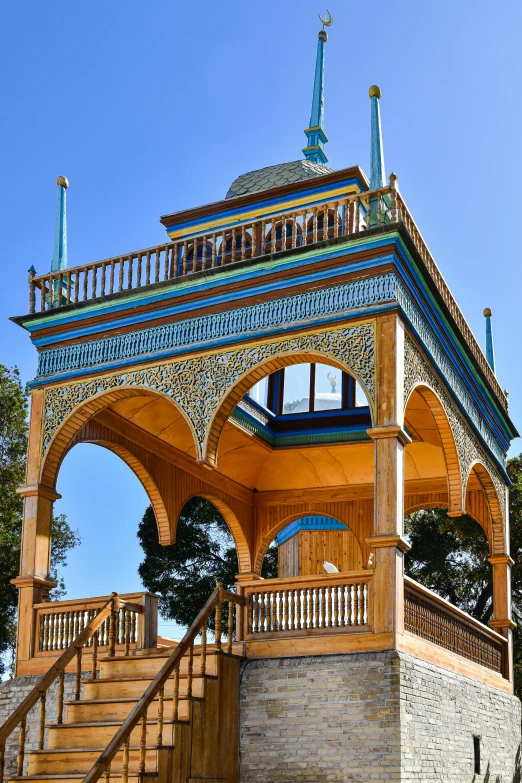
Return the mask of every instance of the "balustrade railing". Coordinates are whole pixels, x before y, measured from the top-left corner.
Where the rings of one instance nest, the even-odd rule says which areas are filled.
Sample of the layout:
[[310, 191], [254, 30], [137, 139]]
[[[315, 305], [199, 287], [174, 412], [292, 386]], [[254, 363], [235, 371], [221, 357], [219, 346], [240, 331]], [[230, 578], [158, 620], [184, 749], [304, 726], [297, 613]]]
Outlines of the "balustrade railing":
[[[83, 632], [96, 617], [108, 601], [108, 597], [47, 602], [34, 605], [36, 633], [34, 655], [56, 656], [71, 645], [74, 639]], [[151, 647], [156, 644], [157, 634], [157, 597], [149, 593], [134, 593], [120, 597], [121, 605], [115, 618], [107, 617], [97, 630], [96, 635], [90, 638], [86, 644], [92, 654], [94, 648], [103, 648], [104, 652], [114, 644], [127, 654], [137, 647]]]
[[367, 192], [339, 197], [324, 204], [286, 211], [261, 220], [247, 221], [229, 229], [164, 244], [62, 271], [37, 276], [33, 267], [29, 272], [29, 313], [43, 312], [125, 291], [134, 291], [146, 286], [194, 273], [309, 245], [325, 240], [355, 234], [363, 230], [399, 222], [403, 223], [432, 278], [443, 300], [501, 403], [507, 408], [507, 399], [436, 264], [414, 220], [397, 188], [397, 177], [392, 174], [388, 186]]
[[406, 630], [430, 642], [508, 677], [505, 667], [507, 659], [507, 641], [494, 631], [437, 596], [410, 578], [405, 577], [405, 596], [404, 600], [405, 614], [404, 622]]
[[314, 632], [325, 633], [332, 631], [367, 630], [371, 623], [370, 585], [372, 572], [368, 570], [363, 572], [337, 573], [337, 574], [263, 580], [244, 588], [244, 595], [247, 600], [245, 629], [247, 639], [262, 635], [283, 633], [289, 635]]

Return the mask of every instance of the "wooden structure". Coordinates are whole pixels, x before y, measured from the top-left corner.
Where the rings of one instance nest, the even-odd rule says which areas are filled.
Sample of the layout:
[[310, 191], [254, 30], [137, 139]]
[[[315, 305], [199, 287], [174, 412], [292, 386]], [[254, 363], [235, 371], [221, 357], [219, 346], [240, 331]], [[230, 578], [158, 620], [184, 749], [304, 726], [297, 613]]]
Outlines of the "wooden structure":
[[[237, 751], [237, 667], [239, 659], [400, 650], [509, 693], [513, 692], [506, 452], [516, 432], [509, 418], [506, 396], [450, 292], [398, 188], [397, 177], [370, 183], [358, 166], [334, 172], [310, 159], [239, 177], [226, 200], [161, 218], [172, 240], [163, 245], [44, 274], [29, 273], [29, 314], [13, 319], [29, 331], [39, 353], [38, 373], [33, 382], [27, 479], [24, 488], [24, 525], [20, 588], [17, 675], [42, 673], [56, 660], [53, 677], [73, 663], [69, 645], [97, 633], [108, 654], [101, 659], [101, 679], [84, 682], [84, 699], [68, 704], [67, 723], [49, 728], [49, 748], [32, 752], [28, 772], [37, 775], [73, 774], [92, 783], [104, 775], [123, 779], [157, 770], [165, 780], [238, 779], [233, 763], [227, 767], [219, 731], [227, 729], [231, 756]], [[119, 616], [113, 611], [111, 625], [99, 625], [105, 599], [48, 603], [52, 511], [60, 465], [69, 450], [84, 442], [98, 444], [120, 456], [143, 483], [155, 512], [160, 543], [174, 544], [179, 513], [191, 496], [206, 497], [223, 514], [236, 544], [239, 568], [235, 595], [218, 588], [184, 640], [175, 650], [157, 647], [153, 596], [124, 596]], [[493, 619], [488, 628], [403, 575], [409, 545], [402, 534], [405, 513], [435, 507], [448, 508], [450, 516], [472, 515], [487, 535], [494, 586]], [[336, 574], [317, 573], [319, 556], [308, 567], [286, 564], [278, 579], [261, 579], [262, 560], [273, 537], [295, 520], [308, 515], [327, 516], [344, 524], [352, 551]], [[305, 365], [312, 401], [316, 376], [325, 365], [342, 380], [335, 407], [292, 412], [294, 374]], [[216, 609], [216, 645], [207, 650], [205, 616]], [[223, 601], [228, 602], [226, 648], [220, 644]], [[372, 176], [383, 177], [383, 161], [372, 161]], [[18, 774], [22, 774], [24, 735], [21, 730]], [[91, 722], [96, 708], [110, 727]], [[376, 88], [372, 88], [372, 111], [378, 111]], [[182, 755], [188, 746], [198, 750], [192, 759]], [[364, 402], [355, 404], [355, 384]]]

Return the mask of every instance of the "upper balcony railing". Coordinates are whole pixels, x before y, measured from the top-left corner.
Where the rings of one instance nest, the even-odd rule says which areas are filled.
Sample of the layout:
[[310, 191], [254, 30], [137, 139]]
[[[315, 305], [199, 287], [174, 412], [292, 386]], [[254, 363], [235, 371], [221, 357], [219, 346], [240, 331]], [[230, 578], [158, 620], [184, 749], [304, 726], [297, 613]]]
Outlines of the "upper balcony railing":
[[61, 271], [38, 275], [32, 268], [29, 273], [29, 313], [51, 311], [68, 305], [91, 301], [122, 292], [136, 292], [144, 287], [168, 281], [197, 272], [223, 267], [233, 263], [256, 259], [274, 253], [314, 245], [322, 240], [353, 235], [367, 229], [402, 222], [406, 228], [445, 304], [500, 402], [507, 408], [507, 399], [436, 264], [396, 185], [396, 176], [391, 174], [389, 186], [336, 199], [317, 206], [305, 206], [298, 210], [292, 209], [264, 219], [242, 222], [230, 229], [187, 238]]

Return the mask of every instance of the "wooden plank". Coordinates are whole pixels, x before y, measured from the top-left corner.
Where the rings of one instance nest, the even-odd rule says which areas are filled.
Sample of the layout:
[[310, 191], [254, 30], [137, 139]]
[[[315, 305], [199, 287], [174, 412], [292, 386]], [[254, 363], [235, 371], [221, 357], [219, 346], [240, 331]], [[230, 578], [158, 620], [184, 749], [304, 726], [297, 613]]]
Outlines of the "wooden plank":
[[354, 634], [333, 634], [311, 637], [302, 637], [290, 639], [257, 640], [245, 642], [247, 660], [248, 659], [299, 657], [311, 655], [326, 655], [390, 650], [394, 649], [394, 638], [392, 633], [356, 633]]

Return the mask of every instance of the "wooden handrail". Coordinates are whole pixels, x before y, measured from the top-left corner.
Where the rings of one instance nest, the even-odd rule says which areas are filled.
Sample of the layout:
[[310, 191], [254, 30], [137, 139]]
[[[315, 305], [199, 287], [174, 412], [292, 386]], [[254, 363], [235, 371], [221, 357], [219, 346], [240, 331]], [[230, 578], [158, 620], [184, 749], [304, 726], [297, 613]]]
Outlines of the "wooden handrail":
[[78, 663], [78, 669], [76, 675], [76, 690], [78, 694], [81, 674], [81, 655], [82, 649], [108, 617], [112, 617], [112, 624], [114, 624], [114, 615], [125, 603], [119, 600], [117, 593], [113, 593], [105, 605], [50, 668], [18, 706], [0, 728], [0, 782], [4, 777], [5, 747], [8, 738], [18, 725], [20, 725], [20, 733], [17, 768], [17, 775], [23, 774], [23, 763], [25, 748], [25, 737], [26, 719], [29, 712], [39, 701], [43, 701], [39, 731], [39, 747], [43, 745], [46, 692], [56, 679], [60, 677], [60, 691], [58, 695], [59, 706], [58, 711], [58, 722], [62, 722], [60, 712], [63, 708], [63, 678], [66, 667], [76, 655]]
[[[219, 582], [200, 612], [182, 639], [167, 660], [120, 728], [83, 780], [83, 783], [96, 783], [109, 767], [112, 761], [121, 748], [125, 746], [128, 753], [128, 745], [131, 733], [140, 721], [146, 726], [147, 709], [161, 690], [162, 694], [164, 687], [171, 674], [179, 667], [181, 660], [187, 651], [191, 652], [196, 638], [200, 632], [206, 634], [207, 619], [215, 607], [216, 611], [216, 649], [221, 650], [221, 607], [224, 601], [242, 606], [246, 603], [244, 597], [225, 591]], [[231, 636], [229, 632], [229, 644], [231, 648]]]

